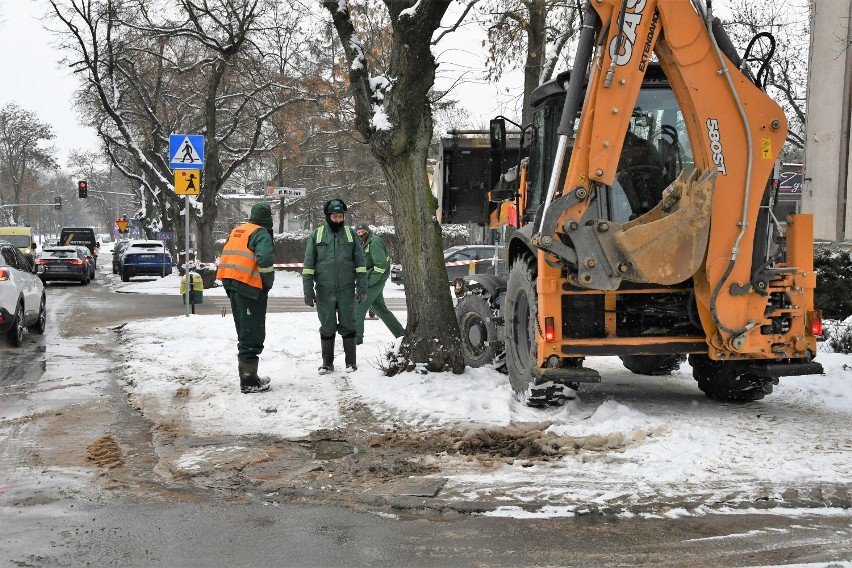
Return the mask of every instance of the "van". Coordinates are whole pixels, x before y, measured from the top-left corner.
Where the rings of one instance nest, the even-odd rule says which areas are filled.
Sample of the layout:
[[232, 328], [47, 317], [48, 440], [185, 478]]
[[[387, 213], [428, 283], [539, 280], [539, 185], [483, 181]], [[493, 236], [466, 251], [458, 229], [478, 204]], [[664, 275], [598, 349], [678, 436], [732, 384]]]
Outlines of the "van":
[[32, 229], [25, 226], [11, 226], [9, 227], [0, 227], [0, 241], [6, 241], [18, 248], [23, 255], [33, 264], [35, 255], [37, 248]]
[[65, 227], [61, 229], [59, 242], [58, 244], [62, 246], [73, 246], [77, 245], [87, 247], [92, 253], [95, 259], [95, 266], [97, 263], [98, 251], [100, 244], [96, 239], [93, 228], [71, 228]]

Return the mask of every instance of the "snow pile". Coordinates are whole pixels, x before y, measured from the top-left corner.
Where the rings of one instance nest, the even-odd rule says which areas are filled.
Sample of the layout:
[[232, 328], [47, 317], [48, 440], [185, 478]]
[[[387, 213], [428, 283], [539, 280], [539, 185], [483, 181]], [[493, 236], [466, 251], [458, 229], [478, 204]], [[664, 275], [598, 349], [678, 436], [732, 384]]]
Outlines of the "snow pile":
[[[320, 344], [315, 312], [269, 314], [267, 321], [267, 339], [259, 370], [272, 378], [272, 391], [255, 395], [240, 395], [237, 375], [236, 338], [231, 316], [194, 316], [127, 323], [120, 334], [125, 346], [127, 387], [136, 405], [156, 423], [183, 427], [195, 434], [267, 434], [293, 440], [319, 430], [343, 426], [353, 419], [352, 408], [367, 408], [377, 431], [405, 428], [428, 437], [444, 437], [440, 476], [449, 478], [444, 489], [471, 498], [497, 491], [519, 501], [544, 500], [558, 506], [567, 502], [606, 503], [616, 500], [660, 499], [668, 495], [695, 495], [709, 503], [730, 501], [732, 495], [781, 497], [787, 487], [797, 491], [847, 485], [852, 481], [852, 355], [820, 353], [826, 376], [786, 377], [765, 400], [750, 404], [724, 404], [708, 400], [696, 387], [688, 363], [666, 378], [630, 374], [616, 357], [589, 357], [585, 364], [601, 372], [602, 383], [582, 386], [577, 398], [560, 407], [529, 409], [514, 396], [507, 377], [490, 368], [466, 369], [462, 375], [406, 373], [388, 378], [381, 373], [381, 358], [398, 344], [380, 320], [365, 321], [365, 342], [358, 350], [358, 371], [318, 376]], [[491, 454], [488, 467], [452, 451], [460, 436], [480, 432], [480, 439], [497, 439], [510, 429], [550, 450], [539, 456]], [[279, 273], [272, 296], [302, 296], [299, 274]], [[147, 291], [169, 279], [117, 285], [125, 290]], [[387, 296], [404, 297], [404, 289], [389, 283]], [[343, 363], [342, 343], [337, 339], [336, 362]], [[177, 279], [166, 286], [175, 294]], [[395, 315], [405, 324], [405, 311]]]

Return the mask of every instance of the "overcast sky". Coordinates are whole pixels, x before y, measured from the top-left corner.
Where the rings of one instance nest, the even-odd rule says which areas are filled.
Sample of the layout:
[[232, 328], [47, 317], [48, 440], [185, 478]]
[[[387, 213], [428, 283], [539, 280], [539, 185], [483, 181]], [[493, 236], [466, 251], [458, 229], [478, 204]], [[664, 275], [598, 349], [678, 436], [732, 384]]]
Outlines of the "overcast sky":
[[[37, 114], [39, 119], [51, 125], [56, 135], [54, 143], [60, 165], [65, 167], [68, 154], [72, 149], [97, 149], [98, 141], [93, 129], [82, 127], [72, 103], [73, 94], [79, 81], [58, 62], [62, 54], [55, 48], [54, 39], [40, 20], [47, 10], [47, 2], [43, 0], [0, 0], [0, 70], [0, 107], [12, 101]], [[486, 83], [481, 79], [484, 67], [484, 49], [481, 45], [481, 33], [476, 26], [471, 25], [451, 38], [442, 42], [436, 53], [441, 63], [437, 88], [448, 88], [455, 76], [464, 73], [467, 81], [454, 90], [454, 97], [464, 101], [475, 101], [467, 105], [473, 127], [487, 126], [489, 119], [498, 114], [514, 115], [514, 107], [522, 84], [516, 75], [499, 86]]]
[[76, 113], [72, 106], [72, 97], [78, 81], [65, 68], [61, 68], [58, 62], [60, 54], [53, 46], [53, 39], [38, 18], [45, 13], [45, 2], [28, 0], [0, 0], [0, 13], [3, 19], [0, 28], [0, 78], [0, 107], [12, 101], [29, 110], [36, 113], [40, 120], [51, 125], [56, 135], [54, 143], [60, 165], [65, 166], [69, 150], [77, 148], [95, 149], [98, 145], [94, 130], [80, 126]]

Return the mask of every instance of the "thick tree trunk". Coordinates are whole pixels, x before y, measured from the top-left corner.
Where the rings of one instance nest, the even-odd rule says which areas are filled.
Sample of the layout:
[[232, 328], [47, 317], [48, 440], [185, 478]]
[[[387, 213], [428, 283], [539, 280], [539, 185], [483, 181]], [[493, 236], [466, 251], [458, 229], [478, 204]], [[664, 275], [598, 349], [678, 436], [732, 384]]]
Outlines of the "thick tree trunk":
[[323, 0], [336, 28], [349, 63], [351, 88], [355, 103], [354, 127], [364, 138], [382, 168], [386, 179], [405, 272], [408, 321], [400, 352], [405, 363], [423, 364], [428, 371], [464, 372], [464, 360], [461, 352], [458, 326], [453, 307], [442, 253], [443, 247], [441, 231], [436, 218], [437, 203], [429, 188], [426, 167], [428, 147], [432, 132], [432, 119], [428, 93], [434, 82], [436, 65], [430, 46], [430, 40], [449, 4], [449, 0], [433, 0], [421, 3], [384, 0], [390, 19], [393, 38], [389, 65], [381, 81], [373, 81], [368, 71], [368, 64], [345, 3], [329, 0]]
[[460, 374], [465, 369], [460, 347], [458, 326], [450, 294], [446, 270], [443, 261], [443, 245], [441, 229], [435, 215], [437, 203], [429, 188], [426, 172], [426, 160], [431, 132], [431, 113], [427, 105], [422, 117], [420, 130], [412, 140], [411, 151], [401, 154], [380, 155], [373, 149], [387, 179], [397, 234], [402, 254], [408, 315], [406, 333], [399, 351], [403, 358], [416, 363], [425, 363], [428, 371], [450, 371]]
[[530, 2], [529, 7], [529, 25], [527, 31], [527, 51], [524, 72], [524, 98], [522, 110], [522, 124], [527, 125], [532, 123], [532, 111], [529, 104], [529, 98], [532, 92], [540, 84], [542, 66], [545, 60], [546, 38], [546, 21], [547, 7], [545, 2]]

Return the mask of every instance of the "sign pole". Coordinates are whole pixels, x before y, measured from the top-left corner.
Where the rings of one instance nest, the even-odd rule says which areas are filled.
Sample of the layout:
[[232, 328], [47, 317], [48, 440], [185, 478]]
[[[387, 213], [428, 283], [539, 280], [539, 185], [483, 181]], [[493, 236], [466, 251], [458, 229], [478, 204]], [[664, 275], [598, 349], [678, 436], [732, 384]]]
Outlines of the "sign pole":
[[190, 228], [189, 215], [189, 209], [190, 205], [189, 200], [189, 195], [185, 195], [185, 264], [186, 302], [186, 317], [190, 317], [190, 298], [192, 283], [190, 276], [189, 253], [189, 232]]
[[[185, 195], [185, 269], [184, 280], [186, 288], [186, 316], [189, 317], [193, 282], [190, 276], [189, 248], [190, 244], [189, 232], [190, 228], [190, 208], [189, 195], [200, 195], [201, 181], [201, 173], [204, 168], [204, 135], [170, 134], [169, 139], [169, 166], [173, 169], [175, 177], [174, 187], [176, 195]], [[192, 313], [196, 313], [192, 305]]]

